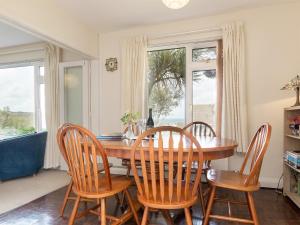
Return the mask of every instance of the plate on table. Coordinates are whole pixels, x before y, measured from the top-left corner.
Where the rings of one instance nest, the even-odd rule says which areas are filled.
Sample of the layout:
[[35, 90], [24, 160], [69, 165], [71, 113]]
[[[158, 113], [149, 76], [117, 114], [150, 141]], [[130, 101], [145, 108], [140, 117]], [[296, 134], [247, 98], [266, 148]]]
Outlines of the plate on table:
[[118, 132], [113, 132], [115, 133], [111, 133], [103, 134], [99, 136], [97, 136], [97, 139], [102, 140], [122, 140], [124, 138], [123, 134]]

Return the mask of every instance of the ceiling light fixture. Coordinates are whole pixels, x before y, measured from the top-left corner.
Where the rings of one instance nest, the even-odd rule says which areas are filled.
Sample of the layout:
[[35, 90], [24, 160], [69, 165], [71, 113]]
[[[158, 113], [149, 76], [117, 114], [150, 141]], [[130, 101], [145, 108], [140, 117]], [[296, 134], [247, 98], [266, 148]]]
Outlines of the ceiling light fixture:
[[182, 8], [188, 4], [189, 2], [189, 0], [162, 0], [162, 1], [168, 8], [173, 9], [178, 9]]

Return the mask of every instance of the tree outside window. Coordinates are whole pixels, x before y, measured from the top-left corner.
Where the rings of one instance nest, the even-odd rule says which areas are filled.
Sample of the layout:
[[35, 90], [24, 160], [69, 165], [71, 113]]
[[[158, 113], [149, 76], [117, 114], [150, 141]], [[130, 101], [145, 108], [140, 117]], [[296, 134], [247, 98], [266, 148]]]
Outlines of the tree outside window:
[[180, 125], [184, 124], [185, 113], [184, 108], [185, 87], [186, 65], [186, 57], [185, 48], [173, 48], [175, 49], [160, 50], [148, 52], [148, 63], [149, 67], [148, 80], [148, 103], [149, 107], [153, 109], [153, 114], [156, 125]]

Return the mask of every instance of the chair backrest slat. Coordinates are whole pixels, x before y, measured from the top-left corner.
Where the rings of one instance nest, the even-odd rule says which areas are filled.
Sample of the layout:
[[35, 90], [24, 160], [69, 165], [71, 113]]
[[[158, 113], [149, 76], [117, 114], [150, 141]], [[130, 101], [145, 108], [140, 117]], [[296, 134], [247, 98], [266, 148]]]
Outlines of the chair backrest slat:
[[[69, 170], [71, 176], [73, 180], [74, 186], [77, 192], [94, 194], [95, 192], [98, 193], [100, 189], [100, 183], [103, 185], [105, 190], [111, 190], [112, 188], [111, 180], [108, 161], [105, 151], [101, 144], [91, 132], [84, 128], [77, 125], [68, 124], [62, 126], [59, 130], [57, 136], [58, 142], [63, 155], [66, 160]], [[98, 161], [102, 161], [103, 168], [99, 168]], [[100, 169], [104, 171], [102, 177], [99, 174]], [[99, 181], [103, 178], [103, 182]]]
[[177, 162], [178, 166], [177, 181], [177, 201], [180, 201], [181, 197], [182, 181], [182, 174], [183, 158], [183, 143], [182, 136], [180, 133], [180, 139], [177, 150], [178, 154]]
[[172, 135], [172, 131], [170, 132], [169, 141], [169, 146], [168, 163], [169, 161], [168, 168], [169, 173], [168, 180], [168, 185], [169, 197], [169, 201], [171, 201], [173, 197], [173, 190], [174, 170], [174, 144]]
[[84, 146], [85, 152], [86, 166], [87, 182], [88, 187], [88, 191], [91, 192], [92, 190], [93, 180], [92, 182], [91, 166], [92, 162], [90, 156], [89, 147], [88, 149], [88, 145], [85, 141]]
[[271, 129], [272, 129], [270, 125], [266, 123], [261, 126], [256, 133], [252, 139], [249, 146], [243, 163], [240, 170], [240, 173], [243, 174], [245, 173], [246, 167], [250, 159], [250, 164], [248, 176], [246, 180], [245, 181], [245, 185], [249, 184], [254, 185], [258, 183], [258, 181], [262, 164], [264, 156], [269, 145], [271, 134]]
[[[83, 153], [82, 155], [79, 151], [78, 153], [79, 159], [79, 163], [82, 180], [82, 188], [86, 193], [87, 189], [86, 175], [85, 172], [86, 172], [85, 167], [84, 157], [85, 151], [86, 150], [85, 143], [83, 145]], [[79, 135], [77, 135], [76, 138], [76, 148], [80, 149], [81, 141]]]
[[159, 177], [160, 193], [160, 197], [164, 202], [165, 196], [165, 192], [164, 188], [165, 182], [164, 167], [163, 144], [163, 139], [162, 134], [163, 133], [159, 132], [158, 150], [159, 170]]
[[157, 197], [156, 181], [157, 183], [155, 163], [154, 152], [154, 143], [152, 138], [151, 136], [149, 146], [150, 162], [150, 171], [151, 181], [152, 191], [154, 199], [155, 201]]
[[[132, 148], [131, 163], [134, 176], [139, 194], [145, 198], [152, 201], [161, 203], [175, 201], [181, 201], [192, 195], [198, 195], [193, 191], [198, 189], [201, 177], [202, 167], [199, 168], [200, 173], [197, 173], [198, 178], [195, 179], [195, 182], [191, 182], [192, 163], [195, 161], [199, 163], [203, 163], [203, 154], [199, 144], [195, 137], [190, 133], [180, 128], [167, 126], [154, 128], [147, 131], [140, 135], [134, 144]], [[139, 176], [135, 163], [137, 159], [141, 159], [142, 171], [142, 177]], [[182, 180], [182, 169], [183, 165], [187, 165], [187, 172], [185, 181]], [[176, 179], [174, 179], [174, 166], [176, 169]], [[148, 142], [144, 141], [146, 137], [150, 138]], [[146, 162], [150, 163], [150, 168], [146, 166]], [[150, 173], [151, 181], [147, 180]], [[151, 137], [156, 134], [155, 138]]]
[[[144, 178], [143, 180], [145, 193], [147, 198], [149, 198], [149, 188], [148, 184], [149, 178], [148, 180], [147, 167], [145, 157], [145, 153], [143, 147], [140, 151], [141, 162], [142, 170], [142, 175]], [[133, 168], [135, 168], [135, 165], [132, 167], [133, 171], [137, 171]], [[150, 144], [151, 142], [151, 137], [150, 139]], [[133, 174], [136, 175], [138, 174]]]
[[208, 124], [204, 122], [200, 121], [195, 121], [188, 124], [182, 129], [187, 130], [188, 130], [196, 137], [216, 137], [216, 134], [213, 128]]
[[[193, 151], [192, 146], [189, 148], [187, 161], [186, 164], [187, 162], [186, 168], [187, 166], [186, 177], [186, 183], [189, 184], [191, 181], [191, 171], [193, 159]], [[190, 185], [186, 185], [185, 186], [185, 198], [186, 200], [190, 191]]]

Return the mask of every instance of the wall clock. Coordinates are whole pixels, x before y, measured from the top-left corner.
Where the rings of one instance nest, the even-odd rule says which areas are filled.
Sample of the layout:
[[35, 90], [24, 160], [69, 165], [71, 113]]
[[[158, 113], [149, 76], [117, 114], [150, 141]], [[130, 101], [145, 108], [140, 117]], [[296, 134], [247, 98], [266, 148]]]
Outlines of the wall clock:
[[117, 58], [110, 58], [106, 59], [106, 64], [105, 62], [106, 70], [112, 72], [116, 70], [117, 70]]

